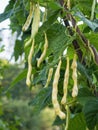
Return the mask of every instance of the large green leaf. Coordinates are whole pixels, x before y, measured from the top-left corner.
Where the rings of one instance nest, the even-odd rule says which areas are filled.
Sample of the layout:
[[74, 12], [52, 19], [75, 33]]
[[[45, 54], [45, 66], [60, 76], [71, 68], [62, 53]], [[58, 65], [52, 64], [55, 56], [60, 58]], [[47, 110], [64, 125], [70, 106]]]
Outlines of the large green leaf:
[[73, 39], [69, 39], [69, 38], [65, 33], [66, 28], [62, 25], [60, 24], [54, 24], [54, 25], [50, 27], [51, 28], [47, 30], [47, 34], [49, 42], [49, 47], [47, 53], [48, 54], [54, 53], [53, 54], [55, 55], [53, 56], [57, 58], [55, 59], [59, 58], [59, 56], [63, 54], [63, 52], [66, 48], [69, 43], [71, 44]]
[[89, 130], [93, 130], [94, 128], [98, 123], [98, 98], [90, 100], [89, 100], [86, 104], [83, 111], [84, 113], [87, 124], [87, 125], [89, 129]]
[[[68, 130], [86, 130], [86, 124], [83, 113], [78, 113], [80, 114], [72, 115], [71, 119], [69, 119], [69, 121], [68, 124], [69, 122]], [[65, 121], [67, 120], [62, 120], [58, 117], [56, 117], [55, 122], [54, 120], [53, 125], [58, 125], [59, 126], [67, 122]]]
[[72, 119], [71, 118], [69, 122], [69, 126], [68, 130], [86, 130], [86, 124], [83, 113], [78, 113], [80, 114], [76, 114]]
[[33, 106], [35, 108], [33, 108], [36, 113], [39, 113], [44, 107], [52, 105], [51, 104], [51, 98], [52, 88], [50, 87], [46, 88], [42, 88], [39, 92], [35, 97], [29, 104]]
[[87, 87], [79, 89], [79, 93], [77, 98], [80, 104], [85, 105], [91, 98], [91, 100], [96, 98], [94, 96], [92, 93], [89, 88], [85, 88]]
[[85, 76], [86, 80], [87, 78], [89, 82], [92, 82], [92, 78], [90, 74], [89, 73], [89, 69], [88, 69], [79, 62], [78, 63], [78, 69], [80, 73], [84, 76]]
[[[47, 29], [46, 34], [47, 32], [48, 42], [49, 46], [48, 44], [48, 49], [46, 55], [47, 57], [48, 55], [48, 57], [52, 54], [54, 58], [54, 60], [57, 60], [62, 54], [63, 56], [63, 53], [66, 48], [70, 43], [71, 45], [74, 38], [72, 37], [73, 38], [69, 38], [69, 36], [65, 33], [66, 27], [58, 23], [56, 23], [52, 25], [48, 28]], [[42, 42], [44, 43], [44, 38], [42, 30], [41, 29], [41, 33], [39, 29], [39, 37], [37, 34], [36, 40], [36, 44], [38, 44]]]

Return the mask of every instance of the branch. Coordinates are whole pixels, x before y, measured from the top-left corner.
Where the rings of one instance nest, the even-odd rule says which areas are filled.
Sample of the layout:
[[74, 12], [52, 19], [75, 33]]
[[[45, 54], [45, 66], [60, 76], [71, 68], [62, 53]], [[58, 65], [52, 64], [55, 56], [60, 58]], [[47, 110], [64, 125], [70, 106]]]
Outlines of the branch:
[[[81, 63], [85, 65], [85, 62], [83, 58], [83, 52], [82, 52], [78, 43], [77, 40], [73, 40], [73, 43], [72, 41], [75, 51], [76, 49], [76, 52], [78, 56], [80, 62], [83, 62]], [[70, 25], [68, 19], [67, 20], [65, 16], [63, 19], [66, 27], [68, 27], [69, 32], [72, 37], [74, 34], [71, 28], [70, 29]], [[59, 0], [59, 1], [62, 7], [64, 5], [64, 1], [63, 0]], [[64, 6], [65, 10], [67, 10], [67, 8], [68, 7]]]

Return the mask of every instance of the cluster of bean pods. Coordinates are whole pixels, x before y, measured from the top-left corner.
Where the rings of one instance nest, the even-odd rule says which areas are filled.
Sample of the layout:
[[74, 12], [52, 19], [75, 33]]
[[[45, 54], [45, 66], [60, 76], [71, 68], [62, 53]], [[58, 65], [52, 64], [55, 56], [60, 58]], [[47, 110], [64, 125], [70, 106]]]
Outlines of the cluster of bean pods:
[[[33, 78], [32, 73], [32, 57], [34, 53], [34, 47], [35, 39], [34, 41], [36, 34], [37, 34], [40, 22], [40, 10], [39, 3], [35, 4], [35, 3], [30, 2], [30, 9], [29, 14], [25, 23], [22, 29], [22, 31], [26, 31], [29, 27], [32, 21], [31, 34], [31, 36], [29, 40], [25, 43], [25, 47], [29, 46], [31, 43], [30, 53], [29, 51], [28, 60], [28, 69], [26, 81], [27, 86], [29, 86], [30, 88], [31, 84], [31, 75]], [[37, 67], [40, 67], [40, 65], [43, 61], [45, 57], [48, 46], [47, 34], [45, 33], [44, 32], [45, 38], [45, 42], [43, 51], [39, 59], [37, 59]], [[47, 81], [47, 85], [48, 83], [50, 81]], [[32, 16], [33, 18], [33, 23], [32, 20]]]
[[[52, 102], [56, 115], [60, 117], [61, 119], [65, 119], [66, 117], [66, 127], [65, 129], [67, 130], [68, 128], [70, 111], [69, 107], [67, 103], [67, 97], [68, 89], [69, 73], [70, 64], [69, 62], [69, 58], [67, 55], [66, 62], [67, 60], [66, 66], [64, 78], [63, 87], [63, 96], [61, 100], [61, 105], [58, 101], [58, 84], [60, 76], [60, 70], [62, 62], [61, 59], [60, 59], [55, 72], [53, 82], [52, 97]], [[77, 67], [76, 54], [74, 54], [74, 55], [71, 67], [72, 71], [72, 78], [74, 83], [73, 85], [72, 92], [72, 96], [73, 98], [77, 96], [78, 95], [78, 91], [77, 78]], [[64, 106], [66, 110], [66, 114], [62, 111], [60, 106], [62, 105]], [[49, 78], [50, 79], [51, 79], [50, 75]]]
[[[69, 77], [70, 63], [68, 55], [66, 58], [66, 67], [64, 76], [63, 89], [63, 96], [61, 100], [61, 104], [59, 103], [58, 98], [58, 86], [60, 75], [60, 70], [62, 62], [61, 57], [60, 59], [57, 66], [56, 70], [54, 74], [53, 84], [52, 91], [52, 101], [53, 107], [57, 116], [58, 116], [62, 119], [65, 119], [66, 117], [66, 130], [67, 130], [68, 126], [69, 114], [70, 113], [69, 106], [67, 104], [67, 99], [68, 87]], [[32, 57], [34, 53], [34, 51], [35, 35], [37, 34], [39, 26], [40, 20], [40, 12], [39, 3], [35, 4], [34, 5], [31, 1], [30, 3], [30, 9], [29, 14], [25, 23], [22, 29], [24, 31], [26, 31], [32, 22], [31, 35], [30, 39], [26, 42], [25, 47], [29, 46], [31, 43], [30, 53], [29, 51], [28, 60], [28, 69], [26, 81], [27, 86], [31, 86], [32, 67]], [[77, 78], [77, 67], [76, 54], [74, 54], [74, 55], [71, 68], [72, 68], [73, 72], [72, 74], [72, 78], [74, 83], [72, 91], [72, 97], [76, 97], [78, 95]], [[47, 35], [44, 31], [45, 41], [44, 48], [42, 53], [40, 57], [37, 60], [37, 67], [40, 67], [40, 65], [43, 61], [45, 58], [48, 47], [48, 42]], [[50, 68], [48, 74], [48, 76], [45, 87], [48, 87], [50, 82], [52, 78], [53, 72], [53, 68]], [[66, 110], [67, 116], [63, 110], [61, 109], [61, 105], [65, 105], [64, 106]], [[32, 16], [33, 18], [33, 23], [32, 20]]]

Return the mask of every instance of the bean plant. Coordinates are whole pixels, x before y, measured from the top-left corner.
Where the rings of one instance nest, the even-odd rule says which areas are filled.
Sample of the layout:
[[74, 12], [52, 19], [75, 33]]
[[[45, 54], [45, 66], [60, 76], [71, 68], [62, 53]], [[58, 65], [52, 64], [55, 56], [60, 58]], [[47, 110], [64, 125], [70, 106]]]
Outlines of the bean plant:
[[97, 0], [10, 0], [9, 3], [2, 14], [0, 14], [0, 22], [1, 22], [9, 18], [10, 20], [10, 28], [12, 31], [12, 33], [17, 32], [17, 38], [15, 42], [14, 51], [15, 62], [24, 54], [24, 62], [25, 66], [23, 72], [19, 74], [15, 80], [11, 84], [10, 89], [19, 81], [25, 78], [27, 87], [29, 87], [30, 90], [40, 84], [41, 87], [38, 93], [32, 101], [30, 101], [30, 105], [34, 107], [34, 112], [38, 113], [46, 107], [53, 108], [55, 112], [55, 120], [53, 125], [58, 125], [63, 130], [98, 130], [98, 5]]

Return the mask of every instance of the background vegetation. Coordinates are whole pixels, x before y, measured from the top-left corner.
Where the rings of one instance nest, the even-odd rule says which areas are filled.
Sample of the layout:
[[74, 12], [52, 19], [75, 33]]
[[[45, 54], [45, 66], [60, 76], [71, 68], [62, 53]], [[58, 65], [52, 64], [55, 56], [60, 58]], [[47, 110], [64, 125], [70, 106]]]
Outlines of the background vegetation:
[[[31, 92], [28, 88], [25, 83], [25, 79], [24, 79], [19, 82], [12, 88], [8, 91], [7, 92], [5, 91], [9, 88], [10, 84], [15, 78], [23, 69], [21, 68], [17, 65], [13, 65], [9, 64], [7, 60], [0, 60], [0, 64], [2, 69], [0, 71], [2, 75], [0, 76], [2, 77], [0, 81], [0, 130], [34, 130], [32, 129], [37, 130], [56, 130], [56, 127], [51, 127], [52, 124], [55, 116], [53, 110], [48, 108], [47, 108], [40, 113], [39, 113], [36, 115], [33, 111], [33, 107], [29, 105], [29, 103], [35, 96], [38, 91], [39, 91], [38, 88], [34, 89]], [[48, 115], [48, 119], [47, 117]], [[39, 87], [40, 89], [40, 86]]]

